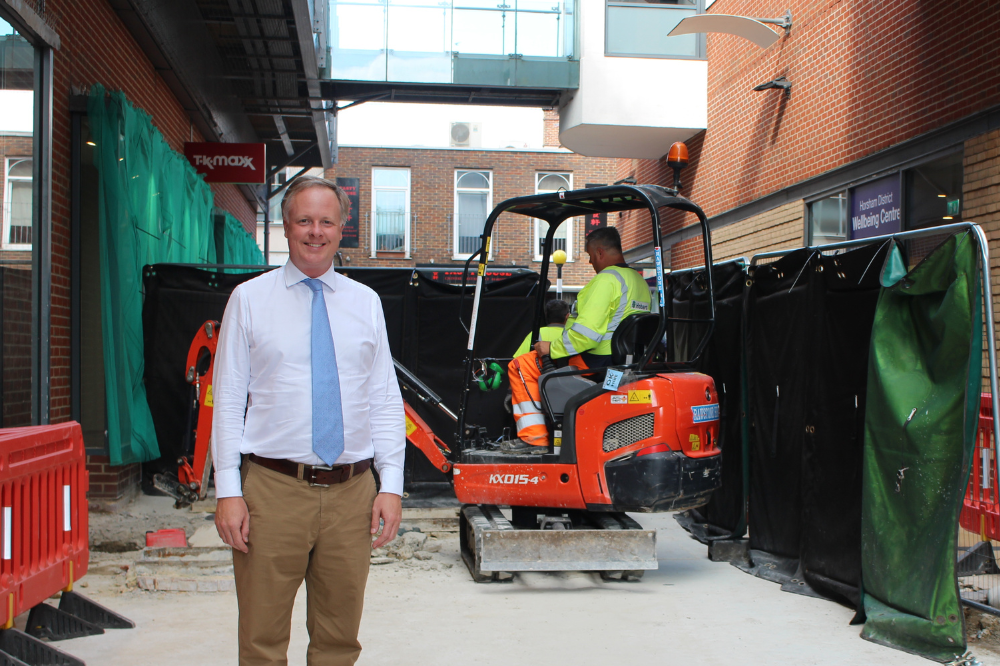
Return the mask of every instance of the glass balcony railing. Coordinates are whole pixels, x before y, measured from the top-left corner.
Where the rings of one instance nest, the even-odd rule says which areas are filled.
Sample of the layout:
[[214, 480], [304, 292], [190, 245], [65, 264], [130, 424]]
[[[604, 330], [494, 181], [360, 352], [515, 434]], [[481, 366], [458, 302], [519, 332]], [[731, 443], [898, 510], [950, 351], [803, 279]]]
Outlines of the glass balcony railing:
[[[393, 0], [327, 0], [329, 4], [328, 54], [325, 76], [337, 80], [382, 81], [432, 83], [473, 83], [574, 88], [578, 77], [578, 67], [567, 77], [565, 64], [574, 61], [576, 37], [575, 10], [577, 0]], [[481, 61], [519, 61], [543, 64], [518, 68], [518, 64], [485, 64]], [[557, 66], [545, 67], [546, 61]]]

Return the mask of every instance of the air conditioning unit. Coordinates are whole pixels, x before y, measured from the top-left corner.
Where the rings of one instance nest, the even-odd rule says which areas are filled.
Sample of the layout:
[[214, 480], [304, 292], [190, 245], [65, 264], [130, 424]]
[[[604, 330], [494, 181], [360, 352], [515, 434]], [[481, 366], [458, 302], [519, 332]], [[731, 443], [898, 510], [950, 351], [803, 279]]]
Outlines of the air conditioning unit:
[[461, 122], [453, 122], [451, 125], [450, 140], [450, 147], [477, 148], [481, 146], [481, 127], [480, 123]]

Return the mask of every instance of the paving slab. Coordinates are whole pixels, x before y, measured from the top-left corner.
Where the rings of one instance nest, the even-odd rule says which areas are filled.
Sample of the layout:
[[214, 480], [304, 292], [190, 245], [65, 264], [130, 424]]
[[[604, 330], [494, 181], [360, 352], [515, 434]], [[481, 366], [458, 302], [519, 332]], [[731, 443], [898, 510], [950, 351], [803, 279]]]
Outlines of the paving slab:
[[[858, 627], [848, 625], [853, 611], [828, 601], [782, 592], [776, 584], [749, 575], [726, 563], [708, 561], [705, 547], [688, 538], [669, 514], [633, 515], [646, 528], [657, 529], [659, 570], [647, 572], [640, 582], [604, 582], [594, 575], [581, 573], [520, 575], [513, 583], [474, 584], [459, 557], [456, 535], [441, 534], [441, 549], [428, 560], [409, 560], [372, 567], [361, 634], [364, 649], [358, 666], [574, 665], [579, 666], [694, 664], [701, 666], [748, 664], [917, 666], [932, 662], [861, 640]], [[236, 664], [236, 595], [232, 592], [206, 593], [125, 591], [95, 584], [81, 592], [136, 621], [137, 628], [60, 642], [57, 646], [93, 665], [170, 665], [181, 663]], [[299, 666], [306, 664], [305, 593], [301, 589], [294, 609], [289, 664]], [[976, 653], [987, 666], [1000, 666], [997, 656]]]

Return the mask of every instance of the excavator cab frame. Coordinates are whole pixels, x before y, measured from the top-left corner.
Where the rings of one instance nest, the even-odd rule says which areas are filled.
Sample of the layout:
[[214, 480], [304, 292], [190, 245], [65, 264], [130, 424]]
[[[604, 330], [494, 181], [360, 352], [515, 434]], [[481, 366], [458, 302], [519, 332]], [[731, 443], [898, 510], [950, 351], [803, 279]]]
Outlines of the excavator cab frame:
[[[495, 207], [486, 220], [479, 249], [468, 258], [467, 267], [478, 257], [471, 319], [466, 329], [469, 333], [465, 360], [463, 390], [457, 420], [456, 445], [452, 462], [462, 462], [463, 451], [479, 449], [483, 440], [482, 429], [467, 422], [469, 397], [474, 385], [473, 374], [478, 362], [476, 358], [477, 326], [482, 296], [487, 287], [484, 278], [489, 260], [491, 240], [494, 228], [501, 215], [509, 213], [545, 220], [550, 226], [544, 241], [539, 284], [546, 285], [555, 234], [567, 219], [599, 213], [612, 213], [628, 211], [645, 211], [649, 217], [655, 266], [659, 309], [657, 327], [650, 340], [662, 340], [670, 323], [700, 324], [704, 326], [702, 337], [690, 358], [678, 361], [653, 361], [657, 345], [648, 343], [637, 358], [606, 368], [641, 376], [691, 370], [706, 348], [714, 327], [715, 316], [714, 291], [711, 271], [705, 271], [708, 313], [704, 318], [669, 317], [665, 306], [666, 282], [662, 259], [661, 210], [672, 209], [694, 214], [700, 223], [705, 266], [712, 266], [711, 232], [705, 215], [701, 208], [672, 189], [653, 185], [615, 185], [519, 197], [505, 200]], [[539, 341], [539, 329], [544, 324], [545, 289], [539, 289], [536, 294], [532, 335], [532, 342]], [[574, 446], [561, 448], [559, 462], [576, 463]], [[567, 369], [558, 372], [561, 377], [580, 375], [594, 371]], [[463, 276], [463, 296], [467, 287], [468, 267]], [[543, 376], [540, 388], [544, 395], [545, 384], [552, 376]]]

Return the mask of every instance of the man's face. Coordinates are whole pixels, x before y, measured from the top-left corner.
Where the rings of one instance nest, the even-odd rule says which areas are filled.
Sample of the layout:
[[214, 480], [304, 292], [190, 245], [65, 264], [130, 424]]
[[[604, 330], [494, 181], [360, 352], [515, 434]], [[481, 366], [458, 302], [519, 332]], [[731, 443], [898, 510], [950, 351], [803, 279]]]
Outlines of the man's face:
[[309, 277], [316, 278], [328, 271], [338, 250], [342, 232], [340, 203], [336, 194], [327, 187], [313, 186], [298, 192], [289, 203], [283, 224], [285, 236], [288, 240], [290, 259], [295, 266]]

